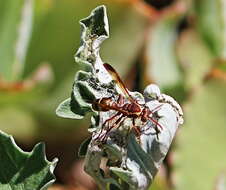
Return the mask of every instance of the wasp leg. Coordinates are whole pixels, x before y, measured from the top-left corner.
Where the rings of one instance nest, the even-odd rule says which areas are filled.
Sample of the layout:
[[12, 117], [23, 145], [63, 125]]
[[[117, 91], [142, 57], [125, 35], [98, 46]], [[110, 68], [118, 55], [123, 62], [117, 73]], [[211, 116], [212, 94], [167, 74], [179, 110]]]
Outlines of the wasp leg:
[[122, 113], [118, 112], [117, 113], [108, 119], [104, 121], [106, 122], [103, 123], [103, 125], [104, 127], [106, 123], [112, 120], [116, 117], [120, 115]]
[[123, 123], [126, 117], [123, 115], [121, 115], [111, 127], [107, 129], [105, 134], [103, 136], [101, 141], [104, 142], [106, 141], [108, 133], [112, 130], [110, 129], [113, 129], [115, 127], [119, 128], [118, 127], [121, 125], [122, 121]]
[[158, 106], [151, 110], [150, 109], [151, 113], [154, 113], [160, 110], [160, 108], [164, 105], [162, 104]]
[[132, 122], [133, 124], [132, 129], [134, 130], [135, 134], [135, 136], [137, 137], [139, 144], [140, 142], [141, 131], [139, 127], [135, 125], [135, 118], [133, 118]]
[[162, 129], [163, 129], [163, 126], [159, 124], [156, 120], [151, 117], [148, 117], [153, 123]]
[[[106, 131], [106, 135], [105, 135], [104, 134], [104, 138], [106, 138], [107, 134], [113, 127], [119, 123], [123, 116], [121, 112], [117, 112], [117, 113], [108, 119], [103, 123], [103, 126], [107, 124], [105, 123], [107, 123], [115, 118], [115, 117], [120, 116], [113, 125], [114, 126], [109, 127], [111, 128], [108, 127]], [[124, 102], [124, 98], [120, 93], [117, 100], [117, 103], [119, 106], [123, 106]], [[103, 131], [103, 128], [102, 129]], [[102, 131], [101, 132], [102, 134]]]
[[158, 127], [161, 127], [159, 128], [163, 129], [162, 125], [161, 125], [154, 119], [150, 117], [148, 117], [150, 121], [151, 120], [155, 125], [154, 124], [155, 133], [150, 132], [148, 133], [144, 133], [145, 131], [149, 129], [150, 128], [147, 128], [141, 131], [141, 133], [142, 133], [146, 135], [151, 135], [149, 134], [156, 135], [157, 135], [157, 139], [159, 139], [159, 136], [158, 136], [161, 131], [160, 130]]
[[150, 128], [143, 129], [145, 130], [141, 130], [141, 133], [147, 135], [156, 135], [158, 140], [159, 140], [159, 133], [161, 132], [157, 126], [156, 125], [154, 126], [155, 132], [145, 132]]
[[[103, 131], [104, 127], [106, 124], [107, 123], [112, 120], [116, 117], [120, 115], [122, 113], [118, 112], [117, 113], [113, 115], [113, 116], [106, 120], [105, 121], [102, 125], [101, 130], [99, 134], [94, 140], [100, 139], [101, 137], [101, 135]], [[109, 129], [109, 124], [106, 130], [108, 133]]]

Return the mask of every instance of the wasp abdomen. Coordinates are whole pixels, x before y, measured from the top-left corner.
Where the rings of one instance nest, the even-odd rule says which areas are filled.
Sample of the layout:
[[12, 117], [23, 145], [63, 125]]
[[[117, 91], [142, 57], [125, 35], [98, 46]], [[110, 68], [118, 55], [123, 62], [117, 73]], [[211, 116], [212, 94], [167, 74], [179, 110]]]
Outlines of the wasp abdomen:
[[113, 105], [114, 103], [111, 98], [100, 98], [102, 99], [97, 99], [97, 100], [93, 102], [92, 107], [94, 110], [99, 111], [107, 111], [111, 110], [114, 105]]

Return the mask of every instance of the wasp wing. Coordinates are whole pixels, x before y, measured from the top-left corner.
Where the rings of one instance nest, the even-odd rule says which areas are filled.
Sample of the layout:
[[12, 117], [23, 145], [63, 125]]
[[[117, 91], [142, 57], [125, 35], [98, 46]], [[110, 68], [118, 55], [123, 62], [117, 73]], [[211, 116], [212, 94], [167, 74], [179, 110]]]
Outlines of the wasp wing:
[[114, 68], [110, 65], [106, 63], [103, 64], [103, 65], [105, 68], [109, 73], [118, 86], [122, 91], [125, 96], [131, 101], [134, 102], [134, 100], [130, 94], [129, 93], [127, 89], [119, 76]]

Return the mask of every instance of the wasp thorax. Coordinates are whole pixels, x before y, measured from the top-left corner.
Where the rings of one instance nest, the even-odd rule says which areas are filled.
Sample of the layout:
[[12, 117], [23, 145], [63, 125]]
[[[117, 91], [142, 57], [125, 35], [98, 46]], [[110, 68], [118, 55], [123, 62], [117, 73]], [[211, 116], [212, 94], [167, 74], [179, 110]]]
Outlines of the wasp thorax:
[[132, 104], [130, 104], [129, 111], [135, 113], [141, 112], [141, 110], [140, 105], [138, 105], [134, 103]]

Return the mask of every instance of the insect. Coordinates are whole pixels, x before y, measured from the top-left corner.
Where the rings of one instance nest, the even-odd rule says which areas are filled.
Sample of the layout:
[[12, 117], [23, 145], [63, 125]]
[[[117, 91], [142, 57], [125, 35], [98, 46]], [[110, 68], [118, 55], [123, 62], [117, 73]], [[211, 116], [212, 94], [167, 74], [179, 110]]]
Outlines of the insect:
[[[162, 129], [164, 128], [153, 118], [153, 113], [155, 113], [161, 106], [162, 105], [158, 106], [152, 110], [149, 109], [145, 104], [141, 104], [137, 102], [137, 100], [132, 97], [129, 93], [127, 89], [119, 76], [115, 70], [112, 66], [106, 63], [102, 66], [104, 66], [118, 86], [121, 90], [122, 92], [123, 93], [118, 96], [117, 100], [113, 99], [113, 97], [100, 98], [93, 102], [92, 105], [93, 109], [97, 111], [102, 111], [104, 112], [112, 110], [117, 111], [114, 115], [107, 119], [103, 124], [103, 126], [104, 126], [111, 121], [115, 119], [117, 119], [116, 120], [113, 125], [108, 128], [106, 134], [113, 128], [116, 126], [120, 126], [121, 122], [122, 124], [126, 118], [131, 118], [132, 120], [132, 128], [135, 132], [136, 136], [139, 138], [141, 134], [142, 130], [141, 132], [141, 128], [135, 125], [135, 120], [139, 118], [143, 123], [146, 123], [147, 121], [151, 121], [157, 126]], [[156, 126], [155, 128], [157, 135], [160, 131]], [[105, 135], [104, 140], [106, 137]]]

